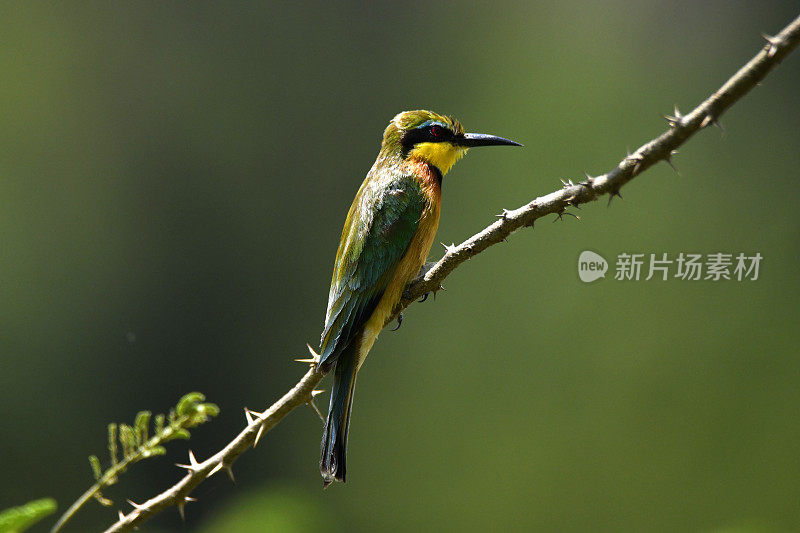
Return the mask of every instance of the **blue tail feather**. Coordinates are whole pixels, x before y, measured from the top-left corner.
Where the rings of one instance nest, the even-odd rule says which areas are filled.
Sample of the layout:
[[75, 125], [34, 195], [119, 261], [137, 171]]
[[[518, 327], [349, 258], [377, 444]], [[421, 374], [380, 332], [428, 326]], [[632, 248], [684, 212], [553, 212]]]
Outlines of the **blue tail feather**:
[[326, 487], [335, 480], [345, 482], [346, 474], [346, 459], [347, 439], [357, 371], [357, 351], [358, 342], [353, 342], [336, 359], [330, 403], [321, 445], [320, 470]]

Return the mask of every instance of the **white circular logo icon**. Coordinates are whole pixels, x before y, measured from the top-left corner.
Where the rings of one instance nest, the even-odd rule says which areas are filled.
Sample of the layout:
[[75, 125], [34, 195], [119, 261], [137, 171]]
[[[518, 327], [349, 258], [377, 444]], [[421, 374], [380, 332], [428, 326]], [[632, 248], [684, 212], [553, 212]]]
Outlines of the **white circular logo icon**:
[[607, 261], [600, 255], [591, 251], [588, 250], [581, 252], [578, 261], [578, 273], [581, 281], [588, 283], [604, 277], [608, 267]]

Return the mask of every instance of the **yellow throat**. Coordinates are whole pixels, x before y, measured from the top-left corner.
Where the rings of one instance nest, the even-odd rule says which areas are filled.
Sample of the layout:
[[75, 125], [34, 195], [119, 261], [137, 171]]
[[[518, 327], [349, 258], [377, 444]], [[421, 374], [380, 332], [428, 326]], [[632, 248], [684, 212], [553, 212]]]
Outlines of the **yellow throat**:
[[421, 159], [435, 166], [441, 171], [442, 175], [446, 174], [453, 165], [467, 153], [467, 148], [454, 145], [448, 142], [440, 142], [436, 143], [430, 142], [424, 142], [416, 145], [410, 152], [410, 157]]

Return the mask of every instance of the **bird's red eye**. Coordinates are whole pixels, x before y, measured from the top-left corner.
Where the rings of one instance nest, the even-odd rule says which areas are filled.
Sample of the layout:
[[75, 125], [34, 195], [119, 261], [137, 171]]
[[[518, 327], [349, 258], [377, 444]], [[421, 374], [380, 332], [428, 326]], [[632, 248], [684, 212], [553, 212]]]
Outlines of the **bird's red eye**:
[[441, 126], [435, 125], [431, 127], [431, 133], [433, 137], [439, 137], [441, 136], [443, 132], [443, 128]]

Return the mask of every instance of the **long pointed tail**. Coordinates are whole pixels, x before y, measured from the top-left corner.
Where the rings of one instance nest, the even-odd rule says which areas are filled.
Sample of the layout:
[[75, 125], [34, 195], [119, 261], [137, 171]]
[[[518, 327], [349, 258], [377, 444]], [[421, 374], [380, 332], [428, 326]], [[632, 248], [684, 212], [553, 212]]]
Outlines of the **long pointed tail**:
[[347, 438], [353, 401], [357, 370], [357, 351], [354, 347], [345, 350], [337, 359], [334, 374], [330, 404], [321, 445], [320, 470], [323, 478], [324, 488], [335, 480], [345, 482], [346, 472], [346, 458]]

